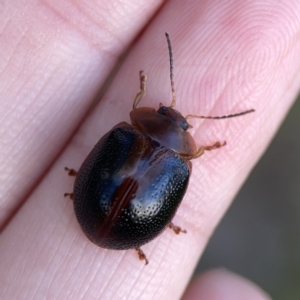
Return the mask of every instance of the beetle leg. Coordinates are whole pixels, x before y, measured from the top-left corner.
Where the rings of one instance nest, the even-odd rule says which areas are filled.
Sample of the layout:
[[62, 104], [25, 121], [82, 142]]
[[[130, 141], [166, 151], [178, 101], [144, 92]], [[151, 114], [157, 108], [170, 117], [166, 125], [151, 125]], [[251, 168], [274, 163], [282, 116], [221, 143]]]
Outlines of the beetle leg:
[[203, 146], [199, 148], [196, 154], [191, 158], [194, 159], [200, 157], [205, 151], [209, 151], [220, 148], [226, 145], [226, 141], [222, 142], [224, 143], [217, 142], [211, 146]]
[[[77, 171], [73, 170], [75, 169], [70, 169], [66, 167], [65, 168], [65, 169], [68, 173], [69, 176], [75, 176], [77, 175]], [[65, 192], [64, 197], [69, 197], [72, 201], [73, 199], [73, 193], [66, 193]]]
[[136, 247], [135, 249], [137, 252], [140, 260], [145, 260], [145, 264], [146, 266], [149, 262], [145, 254], [141, 249], [142, 248]]
[[73, 169], [68, 169], [70, 168], [65, 167], [65, 169], [68, 173], [69, 176], [76, 176], [78, 172]]
[[181, 229], [181, 227], [175, 225], [171, 222], [172, 223], [168, 223], [170, 224], [168, 225], [170, 229], [171, 229], [177, 234], [181, 233], [179, 232], [183, 233], [186, 233], [187, 231], [183, 229]]
[[65, 192], [64, 197], [69, 197], [72, 201], [73, 199], [73, 193], [66, 193]]
[[133, 109], [137, 109], [136, 108], [138, 104], [146, 94], [146, 86], [147, 76], [142, 72], [144, 71], [140, 71], [139, 76], [140, 74], [140, 92], [137, 94], [133, 103]]

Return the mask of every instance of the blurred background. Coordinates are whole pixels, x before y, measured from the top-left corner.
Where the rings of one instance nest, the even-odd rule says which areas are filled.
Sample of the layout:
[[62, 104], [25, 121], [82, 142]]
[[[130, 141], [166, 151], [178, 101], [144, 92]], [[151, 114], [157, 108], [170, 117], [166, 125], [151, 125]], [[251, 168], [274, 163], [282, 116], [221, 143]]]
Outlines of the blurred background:
[[226, 268], [242, 275], [255, 282], [271, 295], [274, 300], [300, 300], [300, 157], [300, 96], [298, 98], [274, 139], [264, 155], [253, 170], [247, 181], [242, 188], [212, 237], [198, 266], [194, 275], [212, 268]]

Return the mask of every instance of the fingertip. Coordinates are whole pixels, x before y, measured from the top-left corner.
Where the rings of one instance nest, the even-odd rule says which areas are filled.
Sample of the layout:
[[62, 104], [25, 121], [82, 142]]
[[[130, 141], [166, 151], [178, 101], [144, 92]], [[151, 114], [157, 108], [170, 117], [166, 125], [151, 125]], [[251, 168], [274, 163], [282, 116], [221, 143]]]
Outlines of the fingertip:
[[182, 298], [184, 300], [208, 300], [206, 299], [215, 300], [239, 300], [241, 299], [246, 300], [250, 300], [254, 299], [259, 300], [271, 300], [270, 296], [265, 293], [261, 288], [254, 283], [247, 279], [239, 275], [227, 270], [223, 269], [214, 270], [208, 271], [194, 279], [187, 288]]

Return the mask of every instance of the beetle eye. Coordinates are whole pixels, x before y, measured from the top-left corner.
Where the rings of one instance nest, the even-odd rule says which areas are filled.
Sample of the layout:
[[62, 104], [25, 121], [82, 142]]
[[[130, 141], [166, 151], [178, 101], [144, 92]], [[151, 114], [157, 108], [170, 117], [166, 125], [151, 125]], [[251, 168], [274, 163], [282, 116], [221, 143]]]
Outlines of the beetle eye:
[[176, 110], [171, 108], [171, 107], [162, 106], [156, 111], [160, 114], [165, 116], [169, 118], [182, 128], [182, 130], [187, 131], [189, 127], [189, 125], [185, 118], [177, 111]]
[[181, 122], [180, 122], [179, 126], [185, 131], [187, 131], [190, 127], [190, 126], [186, 120], [185, 120]]
[[159, 148], [160, 147], [160, 143], [154, 140], [152, 140], [151, 143], [152, 147], [155, 149]]
[[159, 109], [156, 111], [159, 113], [166, 116], [168, 109], [166, 106], [161, 105]]
[[174, 110], [172, 114], [171, 109], [165, 106], [160, 106], [160, 108], [156, 111], [160, 114], [172, 119], [174, 121], [176, 121], [174, 117], [175, 117], [174, 114]]

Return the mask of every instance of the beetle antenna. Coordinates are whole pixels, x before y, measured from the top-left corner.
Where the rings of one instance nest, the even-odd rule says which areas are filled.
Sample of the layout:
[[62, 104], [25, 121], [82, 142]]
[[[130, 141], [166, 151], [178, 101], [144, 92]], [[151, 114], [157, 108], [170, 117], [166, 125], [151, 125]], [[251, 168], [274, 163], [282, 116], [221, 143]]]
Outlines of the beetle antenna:
[[168, 33], [165, 33], [168, 45], [169, 54], [170, 70], [170, 77], [171, 85], [172, 97], [172, 101], [170, 106], [171, 108], [175, 106], [176, 102], [175, 90], [174, 83], [174, 75], [173, 56], [171, 42]]
[[188, 119], [193, 118], [210, 119], [223, 119], [236, 117], [241, 116], [246, 114], [251, 113], [255, 111], [254, 109], [250, 109], [239, 113], [227, 115], [221, 116], [202, 116], [192, 115], [188, 115], [184, 118]]

